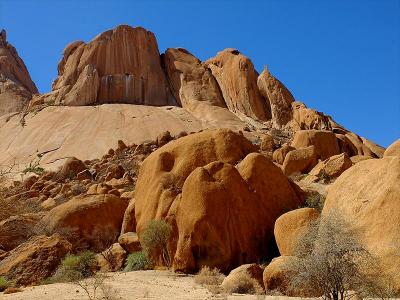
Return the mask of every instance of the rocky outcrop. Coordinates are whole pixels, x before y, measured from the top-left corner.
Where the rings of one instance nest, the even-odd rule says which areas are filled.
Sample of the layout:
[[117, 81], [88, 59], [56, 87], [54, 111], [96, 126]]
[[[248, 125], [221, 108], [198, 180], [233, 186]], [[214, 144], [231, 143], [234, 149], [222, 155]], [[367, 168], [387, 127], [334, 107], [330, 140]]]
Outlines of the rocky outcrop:
[[63, 57], [58, 66], [58, 77], [52, 85], [53, 91], [57, 91], [56, 102], [68, 105], [81, 105], [111, 103], [123, 103], [153, 105], [159, 106], [177, 104], [170, 92], [167, 81], [161, 65], [160, 55], [154, 34], [140, 27], [133, 28], [126, 25], [121, 25], [99, 35], [87, 44], [80, 41], [72, 43], [65, 48]]
[[30, 76], [28, 71], [24, 63], [13, 46], [7, 42], [6, 31], [2, 30], [0, 33], [0, 116], [8, 113], [19, 112], [27, 105], [33, 94], [39, 93]]
[[290, 92], [280, 81], [270, 74], [270, 73], [266, 67], [263, 72], [259, 76], [257, 82], [258, 87], [261, 93], [270, 105], [271, 109], [272, 120], [276, 127], [280, 127], [285, 125], [292, 120], [292, 103], [295, 101], [294, 98]]
[[394, 156], [400, 156], [400, 139], [390, 145], [385, 151], [383, 156], [385, 157]]
[[17, 285], [29, 285], [38, 283], [51, 275], [59, 265], [62, 259], [72, 249], [71, 244], [59, 235], [57, 234], [48, 237], [43, 235], [34, 237], [11, 251], [0, 263], [0, 275], [4, 275], [11, 280], [14, 280]]
[[75, 248], [83, 249], [88, 248], [97, 251], [103, 250], [116, 241], [119, 235], [122, 223], [124, 212], [128, 204], [128, 199], [122, 198], [109, 194], [103, 195], [91, 195], [75, 197], [67, 202], [52, 209], [43, 220], [43, 225], [50, 232], [59, 232], [65, 235], [73, 244]]
[[205, 65], [209, 68], [216, 79], [222, 92], [223, 97], [229, 110], [240, 115], [242, 114], [255, 119], [263, 121], [271, 119], [271, 110], [270, 106], [261, 94], [257, 86], [257, 79], [258, 75], [251, 61], [237, 50], [233, 49], [225, 49], [217, 54], [217, 56], [206, 61]]
[[294, 131], [301, 130], [315, 129], [316, 130], [331, 130], [332, 128], [330, 118], [326, 116], [322, 113], [312, 109], [307, 108], [304, 103], [300, 102], [292, 102], [292, 119], [291, 124]]
[[[384, 269], [395, 274], [399, 274], [400, 259], [398, 252], [400, 245], [400, 184], [400, 157], [396, 156], [391, 156], [380, 159], [370, 159], [359, 162], [342, 174], [329, 189], [322, 214], [323, 217], [333, 211], [340, 215], [350, 225], [349, 229], [358, 232], [362, 243], [372, 254], [377, 256], [383, 261]], [[400, 290], [400, 282], [396, 282], [397, 286]]]
[[163, 60], [172, 91], [175, 97], [183, 108], [189, 109], [199, 101], [208, 104], [222, 107], [226, 107], [225, 103], [217, 82], [209, 69], [204, 66], [199, 59], [198, 59], [185, 49], [179, 48], [168, 48], [163, 55]]
[[[176, 212], [176, 221], [179, 237], [174, 262], [174, 269], [186, 272], [193, 272], [205, 265], [219, 268], [223, 271], [227, 271], [239, 265], [257, 261], [272, 255], [270, 245], [275, 220], [287, 209], [295, 209], [301, 202], [290, 183], [282, 171], [269, 160], [260, 154], [249, 154], [236, 168], [232, 165], [220, 162], [214, 162], [193, 171], [185, 181]], [[224, 235], [219, 234], [224, 231]]]
[[285, 157], [282, 167], [284, 173], [288, 176], [293, 174], [304, 173], [308, 173], [318, 162], [318, 157], [315, 146], [311, 145], [311, 146], [290, 151]]
[[310, 208], [300, 208], [286, 213], [282, 215], [276, 220], [274, 228], [274, 234], [275, 238], [279, 251], [282, 256], [292, 256], [296, 255], [296, 248], [299, 242], [307, 232], [310, 227], [315, 222], [319, 219], [320, 213], [316, 209]]

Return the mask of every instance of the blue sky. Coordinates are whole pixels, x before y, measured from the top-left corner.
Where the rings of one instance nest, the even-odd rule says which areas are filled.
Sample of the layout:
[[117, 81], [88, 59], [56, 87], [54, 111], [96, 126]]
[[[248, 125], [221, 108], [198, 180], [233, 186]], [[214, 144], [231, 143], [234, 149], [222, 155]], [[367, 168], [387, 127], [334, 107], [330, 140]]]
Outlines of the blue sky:
[[40, 1], [0, 0], [0, 26], [7, 30], [9, 40], [17, 49], [27, 66], [33, 79], [41, 92], [48, 92], [57, 74], [57, 64], [66, 45], [75, 40], [89, 41], [99, 33], [121, 24], [144, 27], [155, 32], [161, 52], [170, 47], [184, 47], [202, 60], [214, 56], [218, 51], [229, 47], [236, 48], [252, 59], [257, 70], [261, 72], [265, 65], [291, 90], [296, 99], [303, 101], [308, 106], [324, 112], [349, 129], [386, 147], [400, 136], [400, 0], [329, 0], [221, 1], [173, 1], [77, 1]]

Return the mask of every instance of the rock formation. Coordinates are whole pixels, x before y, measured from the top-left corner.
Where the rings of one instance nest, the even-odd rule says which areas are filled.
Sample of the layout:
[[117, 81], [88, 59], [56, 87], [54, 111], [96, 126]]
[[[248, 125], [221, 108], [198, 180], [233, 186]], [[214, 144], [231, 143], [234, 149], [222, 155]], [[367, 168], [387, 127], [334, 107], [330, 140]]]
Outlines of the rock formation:
[[112, 30], [107, 31], [99, 35], [87, 44], [80, 41], [69, 44], [65, 49], [63, 57], [58, 66], [58, 77], [53, 84], [53, 91], [58, 91], [57, 102], [67, 105], [81, 105], [111, 103], [123, 103], [153, 105], [159, 106], [177, 104], [174, 98], [170, 93], [166, 78], [162, 69], [159, 51], [154, 34], [140, 27], [133, 28], [125, 25], [121, 25]]
[[33, 94], [39, 93], [35, 85], [32, 81], [27, 69], [24, 63], [13, 46], [7, 42], [6, 31], [2, 30], [0, 33], [0, 116], [8, 113], [19, 112], [27, 105]]

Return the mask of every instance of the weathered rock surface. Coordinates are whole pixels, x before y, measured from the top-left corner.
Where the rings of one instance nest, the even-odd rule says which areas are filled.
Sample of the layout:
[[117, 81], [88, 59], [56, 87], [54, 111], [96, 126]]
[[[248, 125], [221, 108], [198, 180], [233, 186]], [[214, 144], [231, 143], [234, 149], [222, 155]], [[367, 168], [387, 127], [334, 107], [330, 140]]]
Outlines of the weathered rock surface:
[[226, 107], [225, 102], [220, 90], [217, 82], [209, 69], [206, 68], [199, 60], [186, 50], [181, 48], [170, 48], [165, 51], [163, 58], [164, 63], [173, 94], [182, 107], [190, 109], [190, 105], [199, 101], [213, 105], [222, 107]]
[[314, 129], [315, 130], [331, 130], [332, 128], [329, 117], [326, 116], [322, 113], [312, 109], [307, 108], [304, 103], [298, 102], [292, 102], [292, 119], [291, 124], [294, 131]]
[[123, 248], [129, 253], [131, 253], [139, 251], [142, 249], [140, 243], [139, 239], [136, 233], [134, 232], [128, 232], [121, 234], [118, 239], [118, 242], [121, 246]]
[[334, 155], [340, 154], [340, 151], [336, 136], [333, 132], [324, 130], [300, 130], [295, 133], [293, 140], [291, 145], [297, 149], [307, 147], [313, 145], [315, 148], [316, 153], [318, 158], [324, 160]]
[[294, 256], [280, 256], [273, 259], [269, 265], [264, 269], [263, 274], [263, 280], [266, 291], [270, 290], [271, 291], [278, 291], [287, 296], [300, 296], [291, 291], [289, 283], [290, 277], [292, 274], [289, 268], [290, 264], [295, 263], [298, 258]]
[[[273, 225], [277, 217], [286, 210], [296, 208], [301, 202], [288, 179], [283, 175], [282, 171], [269, 160], [260, 154], [249, 154], [236, 168], [230, 164], [219, 162], [214, 162], [193, 171], [186, 180], [182, 190], [182, 195], [178, 202], [176, 213], [176, 223], [178, 228], [179, 236], [174, 262], [174, 269], [189, 272], [193, 272], [205, 265], [216, 267], [224, 271], [229, 270], [239, 265], [255, 261], [272, 254], [268, 244], [272, 238]], [[221, 237], [220, 232], [226, 233]]]
[[310, 208], [300, 208], [286, 213], [282, 215], [276, 220], [274, 228], [274, 232], [275, 238], [279, 251], [282, 256], [292, 256], [296, 255], [296, 248], [299, 242], [304, 235], [313, 223], [320, 217], [320, 213], [316, 209]]
[[[370, 159], [362, 161], [358, 163], [343, 173], [328, 190], [322, 216], [329, 214], [330, 211], [334, 211], [341, 216], [348, 222], [353, 230], [359, 231], [361, 241], [371, 253], [381, 258], [385, 266], [385, 270], [395, 273], [399, 273], [400, 258], [397, 251], [400, 247], [400, 173], [400, 157], [392, 156], [379, 159]], [[397, 287], [400, 288], [400, 282], [397, 282]]]
[[68, 105], [81, 105], [111, 103], [123, 103], [153, 105], [159, 106], [177, 104], [170, 92], [167, 81], [162, 68], [159, 51], [154, 34], [140, 27], [135, 28], [125, 25], [120, 25], [114, 29], [101, 33], [87, 44], [80, 41], [72, 43], [65, 48], [63, 57], [58, 66], [58, 77], [53, 84], [53, 90], [58, 90], [57, 101]]
[[101, 251], [116, 241], [119, 235], [122, 223], [124, 212], [128, 204], [128, 199], [118, 197], [110, 194], [104, 195], [89, 195], [76, 197], [56, 207], [49, 211], [47, 216], [43, 220], [44, 226], [51, 232], [59, 232], [65, 234], [74, 246], [80, 249], [90, 248], [96, 251]]
[[27, 105], [29, 100], [32, 98], [32, 94], [38, 93], [38, 91], [30, 76], [28, 71], [24, 63], [13, 46], [7, 42], [6, 31], [2, 30], [0, 33], [0, 116], [8, 113], [19, 112]]
[[15, 281], [17, 285], [28, 285], [38, 283], [42, 280], [50, 276], [56, 269], [64, 256], [72, 249], [71, 244], [59, 235], [57, 234], [48, 237], [43, 235], [34, 237], [11, 251], [8, 254], [0, 263], [0, 275], [5, 275], [9, 278]]
[[31, 213], [32, 214], [16, 215], [11, 217], [0, 222], [0, 250], [10, 251], [27, 240], [33, 235], [35, 235], [35, 226], [44, 215]]
[[390, 145], [385, 151], [383, 156], [385, 157], [392, 156], [400, 156], [400, 139]]
[[345, 152], [341, 154], [335, 155], [323, 161], [321, 161], [311, 170], [309, 174], [318, 178], [327, 179], [332, 179], [337, 177], [353, 165], [351, 160]]
[[223, 97], [229, 110], [235, 113], [243, 114], [252, 118], [264, 121], [271, 118], [271, 110], [269, 105], [261, 94], [257, 86], [257, 79], [258, 75], [251, 61], [237, 50], [233, 49], [225, 49], [217, 54], [217, 56], [206, 61], [205, 65], [209, 68], [216, 79], [222, 92]]
[[283, 171], [287, 176], [291, 175], [295, 173], [308, 173], [318, 162], [318, 158], [315, 146], [312, 145], [305, 148], [301, 148], [288, 152], [284, 160], [282, 167]]
[[273, 152], [273, 160], [279, 164], [282, 165], [284, 161], [286, 156], [290, 151], [295, 150], [295, 148], [285, 143], [282, 147], [278, 149]]
[[259, 89], [261, 93], [270, 105], [271, 109], [271, 114], [274, 124], [278, 127], [284, 126], [292, 120], [292, 103], [295, 101], [294, 98], [290, 92], [280, 81], [270, 74], [270, 73], [266, 67], [263, 72], [259, 76], [257, 80], [257, 84]]
[[114, 243], [108, 248], [95, 256], [99, 267], [100, 272], [113, 272], [121, 270], [124, 265], [126, 259], [128, 254], [119, 243]]

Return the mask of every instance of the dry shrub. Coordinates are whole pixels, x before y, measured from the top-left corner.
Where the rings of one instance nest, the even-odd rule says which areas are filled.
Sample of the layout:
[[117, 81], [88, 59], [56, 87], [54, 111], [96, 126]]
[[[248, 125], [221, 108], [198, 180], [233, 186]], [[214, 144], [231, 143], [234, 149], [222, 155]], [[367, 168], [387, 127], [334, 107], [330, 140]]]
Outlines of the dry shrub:
[[259, 295], [264, 294], [264, 290], [256, 279], [250, 276], [251, 275], [247, 272], [240, 272], [234, 275], [236, 276], [230, 280], [225, 282], [223, 286], [225, 292], [229, 294], [235, 293], [240, 294], [252, 294]]
[[211, 268], [207, 266], [203, 266], [197, 275], [194, 276], [194, 282], [201, 285], [205, 286], [208, 290], [214, 294], [218, 294], [222, 292], [222, 290], [221, 285], [225, 277], [220, 271], [219, 269], [215, 268]]

